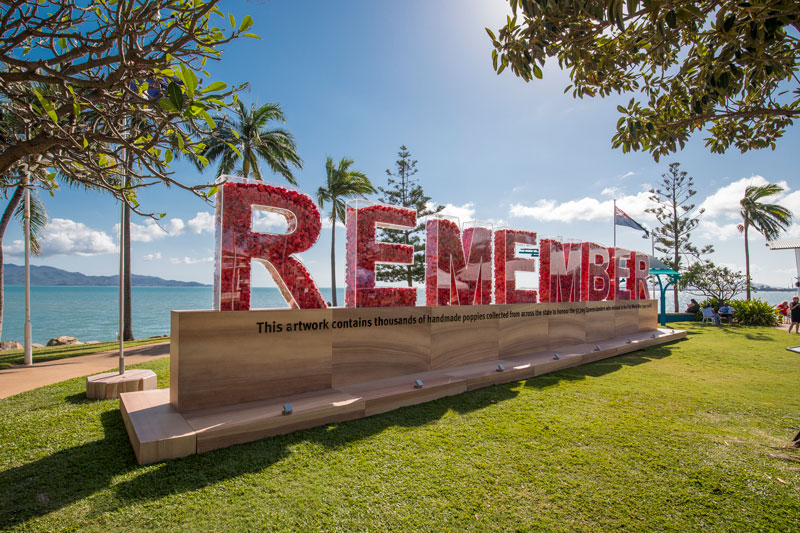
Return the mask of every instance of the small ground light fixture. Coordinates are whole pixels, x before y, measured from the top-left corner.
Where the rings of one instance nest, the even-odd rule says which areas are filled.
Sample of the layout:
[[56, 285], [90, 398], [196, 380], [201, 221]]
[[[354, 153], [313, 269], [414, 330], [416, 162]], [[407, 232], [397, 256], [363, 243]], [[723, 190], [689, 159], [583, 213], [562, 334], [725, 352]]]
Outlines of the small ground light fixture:
[[631, 338], [627, 339], [626, 343], [628, 344], [632, 344], [632, 340], [630, 339]]
[[654, 338], [652, 339], [656, 338], [656, 334], [654, 332], [652, 335], [651, 333], [651, 338]]
[[422, 380], [418, 379], [416, 380], [415, 381], [414, 386], [416, 389], [420, 389], [423, 388], [424, 384], [423, 384]]
[[291, 415], [293, 412], [293, 408], [291, 404], [287, 403], [283, 405], [282, 415]]
[[555, 353], [553, 357], [554, 360], [558, 360], [560, 359], [560, 355], [557, 353]]
[[504, 372], [505, 368], [504, 367], [502, 364], [498, 364], [496, 371], [499, 372]]
[[596, 345], [594, 349], [594, 351], [600, 351], [601, 349], [599, 345]]

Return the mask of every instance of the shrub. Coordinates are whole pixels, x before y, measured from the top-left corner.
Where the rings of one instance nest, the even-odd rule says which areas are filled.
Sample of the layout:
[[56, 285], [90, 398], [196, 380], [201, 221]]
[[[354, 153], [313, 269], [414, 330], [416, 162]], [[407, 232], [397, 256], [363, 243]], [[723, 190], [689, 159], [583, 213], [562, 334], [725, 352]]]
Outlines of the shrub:
[[774, 326], [779, 324], [779, 319], [774, 307], [763, 300], [759, 299], [748, 300], [732, 300], [728, 303], [735, 309], [734, 320], [742, 325], [755, 326]]

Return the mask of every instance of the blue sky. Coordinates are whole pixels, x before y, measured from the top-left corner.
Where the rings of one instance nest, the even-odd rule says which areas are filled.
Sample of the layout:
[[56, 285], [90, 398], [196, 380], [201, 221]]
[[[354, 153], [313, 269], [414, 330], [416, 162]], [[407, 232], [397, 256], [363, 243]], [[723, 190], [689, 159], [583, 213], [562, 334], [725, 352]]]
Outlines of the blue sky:
[[[631, 97], [578, 100], [562, 93], [570, 78], [553, 64], [544, 69], [544, 78], [528, 85], [508, 72], [497, 77], [491, 66], [491, 44], [483, 28], [497, 29], [504, 22], [507, 4], [500, 0], [294, 2], [274, 0], [265, 3], [223, 2], [222, 10], [232, 10], [238, 20], [251, 13], [261, 40], [243, 39], [224, 48], [221, 62], [210, 66], [212, 77], [233, 84], [250, 82], [251, 88], [240, 97], [247, 103], [279, 102], [287, 117], [287, 127], [294, 133], [305, 168], [297, 172], [299, 189], [313, 195], [324, 179], [324, 158], [347, 156], [378, 185], [385, 185], [385, 169], [393, 167], [399, 146], [404, 143], [419, 162], [419, 178], [428, 196], [464, 221], [472, 218], [551, 235], [612, 244], [611, 200], [616, 197], [619, 207], [648, 227], [656, 224], [644, 211], [648, 204], [646, 190], [655, 185], [673, 160], [696, 179], [696, 204], [706, 206], [701, 227], [693, 235], [697, 244], [714, 243], [713, 261], [742, 270], [744, 265], [743, 240], [735, 229], [738, 201], [747, 183], [781, 182], [788, 190], [779, 200], [800, 216], [800, 187], [796, 151], [800, 137], [798, 128], [790, 129], [773, 151], [713, 155], [705, 149], [702, 135], [696, 136], [683, 151], [656, 164], [647, 153], [624, 154], [610, 147], [617, 117], [616, 104]], [[141, 195], [143, 208], [168, 214], [161, 223], [166, 232], [144, 218], [134, 219], [133, 273], [212, 283], [214, 238], [209, 216], [214, 207], [180, 190], [155, 188]], [[116, 225], [119, 217], [118, 205], [102, 195], [64, 189], [45, 199], [50, 219], [43, 255], [31, 262], [91, 274], [113, 274], [118, 268]], [[753, 280], [786, 287], [795, 271], [793, 253], [766, 250], [762, 236], [751, 236]], [[325, 228], [316, 246], [301, 256], [320, 286], [330, 286], [330, 228]], [[21, 230], [15, 225], [8, 230], [4, 246], [9, 262], [21, 263]], [[651, 244], [632, 229], [618, 228], [618, 246], [648, 251]], [[180, 180], [195, 184], [213, 179], [214, 168], [201, 175], [193, 167], [178, 164], [173, 167]], [[337, 231], [338, 282], [344, 282], [344, 231]], [[271, 286], [264, 268], [255, 268], [254, 285]], [[795, 218], [789, 236], [800, 237], [800, 218]], [[278, 176], [266, 180], [281, 183]]]

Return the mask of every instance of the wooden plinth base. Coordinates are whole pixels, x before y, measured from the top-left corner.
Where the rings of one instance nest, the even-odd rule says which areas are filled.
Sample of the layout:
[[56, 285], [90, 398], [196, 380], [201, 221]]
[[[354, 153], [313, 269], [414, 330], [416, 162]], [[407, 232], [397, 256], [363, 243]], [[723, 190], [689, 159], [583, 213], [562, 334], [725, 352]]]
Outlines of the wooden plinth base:
[[[170, 403], [170, 389], [124, 393], [120, 395], [120, 409], [138, 461], [143, 464], [199, 453], [312, 427], [365, 417], [495, 384], [521, 380], [685, 338], [685, 331], [663, 329], [632, 334], [592, 344], [568, 345], [533, 354], [339, 387], [280, 398], [180, 413]], [[282, 410], [287, 403], [292, 405], [292, 413], [286, 416]], [[423, 387], [415, 388], [415, 380], [422, 380]], [[498, 371], [498, 365], [503, 365], [504, 371]]]
[[90, 376], [86, 378], [86, 396], [90, 399], [108, 399], [120, 397], [120, 393], [151, 390], [156, 389], [157, 385], [157, 376], [152, 370], [136, 369], [134, 370], [127, 370], [123, 375], [116, 372], [111, 372]]

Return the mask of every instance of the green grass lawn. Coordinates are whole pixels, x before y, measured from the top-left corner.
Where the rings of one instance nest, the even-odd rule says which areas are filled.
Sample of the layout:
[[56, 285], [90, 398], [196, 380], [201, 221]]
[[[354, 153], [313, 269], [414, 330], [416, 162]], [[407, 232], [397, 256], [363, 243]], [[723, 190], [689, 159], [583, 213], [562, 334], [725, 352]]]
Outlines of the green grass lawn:
[[[492, 387], [356, 421], [322, 427], [182, 459], [141, 467], [136, 464], [115, 400], [91, 402], [84, 399], [85, 381], [78, 379], [0, 400], [0, 529], [162, 530], [429, 531], [500, 530], [606, 531], [614, 529], [652, 531], [716, 530], [721, 531], [800, 530], [800, 463], [769, 455], [800, 456], [796, 449], [783, 449], [800, 427], [800, 355], [784, 350], [800, 339], [769, 328], [715, 328], [685, 323], [690, 339], [521, 382]], [[168, 359], [140, 365], [157, 371], [161, 387], [168, 385]]]
[[[118, 349], [119, 345], [117, 341], [96, 344], [70, 345], [35, 348], [33, 350], [33, 358], [34, 362], [43, 362], [73, 357], [106, 351]], [[8, 350], [0, 351], [0, 369], [8, 368], [12, 365], [24, 364], [24, 350], [19, 349], [17, 350]], [[126, 347], [132, 347], [169, 341], [169, 337], [154, 337], [124, 342]]]

